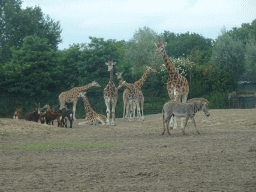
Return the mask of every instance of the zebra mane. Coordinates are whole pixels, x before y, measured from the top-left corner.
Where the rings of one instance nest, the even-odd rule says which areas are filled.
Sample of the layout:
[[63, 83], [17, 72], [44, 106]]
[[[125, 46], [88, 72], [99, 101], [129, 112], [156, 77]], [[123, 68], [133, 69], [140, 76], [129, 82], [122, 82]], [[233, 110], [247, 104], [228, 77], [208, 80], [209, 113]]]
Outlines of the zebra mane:
[[209, 101], [206, 99], [202, 98], [194, 98], [187, 100], [187, 103], [193, 103], [197, 101], [207, 102], [205, 103], [209, 104]]

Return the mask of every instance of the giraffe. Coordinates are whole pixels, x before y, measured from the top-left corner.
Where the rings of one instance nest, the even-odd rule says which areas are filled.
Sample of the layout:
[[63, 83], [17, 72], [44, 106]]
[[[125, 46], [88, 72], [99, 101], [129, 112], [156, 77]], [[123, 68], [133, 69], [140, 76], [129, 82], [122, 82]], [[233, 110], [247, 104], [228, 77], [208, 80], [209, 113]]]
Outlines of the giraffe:
[[[139, 80], [138, 80], [133, 83], [138, 89], [141, 89], [145, 82], [147, 78], [149, 73], [151, 72], [155, 73], [159, 73], [152, 67], [154, 66], [146, 66], [146, 69], [144, 73]], [[143, 98], [141, 101], [141, 119], [144, 120], [144, 113], [143, 109], [144, 105], [144, 95]]]
[[79, 97], [82, 97], [84, 102], [84, 104], [86, 115], [85, 122], [78, 123], [78, 125], [81, 125], [87, 123], [93, 125], [91, 124], [97, 125], [100, 121], [101, 123], [101, 124], [105, 125], [107, 119], [106, 116], [105, 116], [101, 114], [96, 113], [91, 106], [88, 99], [85, 94], [87, 93], [85, 92], [81, 92], [80, 94], [79, 92]]
[[[139, 80], [138, 80], [133, 83], [135, 87], [136, 87], [141, 90], [141, 88], [144, 84], [147, 78], [149, 73], [152, 72], [157, 73], [157, 71], [151, 66], [146, 66], [146, 69], [144, 73]], [[128, 97], [130, 93], [129, 89], [125, 88], [123, 92], [123, 97], [124, 107], [123, 114], [123, 118], [126, 118], [128, 114], [129, 108]], [[143, 93], [141, 97], [140, 97], [141, 109], [141, 119], [144, 120], [144, 113], [143, 109], [144, 103], [144, 98]], [[124, 81], [124, 79], [122, 77], [122, 73], [118, 72], [117, 74], [116, 72], [117, 78], [118, 79]], [[120, 80], [119, 84], [121, 82]], [[126, 110], [126, 115], [125, 113]]]
[[143, 120], [141, 117], [139, 102], [144, 103], [144, 97], [142, 92], [141, 89], [139, 89], [131, 83], [128, 83], [124, 80], [120, 79], [120, 80], [119, 84], [118, 89], [122, 87], [123, 86], [129, 90], [129, 94], [127, 99], [128, 103], [127, 105], [130, 106], [129, 105], [131, 106], [130, 111], [132, 112], [129, 112], [129, 106], [127, 112], [127, 115], [131, 114], [130, 115], [129, 121], [130, 120], [134, 121], [135, 117], [135, 113], [136, 109], [137, 106], [137, 111], [138, 121]]
[[79, 93], [88, 89], [92, 87], [92, 86], [101, 87], [96, 81], [92, 81], [92, 82], [86, 85], [82, 86], [75, 87], [68, 91], [63, 92], [59, 95], [60, 109], [64, 108], [66, 102], [68, 103], [72, 103], [73, 101], [73, 108], [74, 120], [76, 120], [75, 115], [76, 109], [76, 105], [79, 98]]
[[113, 79], [113, 66], [117, 63], [109, 60], [108, 63], [104, 63], [108, 66], [108, 70], [110, 73], [110, 79], [104, 90], [104, 98], [107, 109], [106, 112], [107, 112], [107, 116], [106, 125], [110, 125], [110, 102], [112, 105], [112, 118], [111, 125], [116, 125], [115, 120], [115, 109], [118, 97], [118, 90], [115, 85]]
[[[170, 59], [167, 54], [165, 50], [165, 46], [167, 45], [166, 41], [165, 43], [158, 41], [158, 43], [155, 43], [156, 49], [157, 47], [155, 54], [163, 53], [162, 54], [163, 60], [166, 68], [167, 68], [169, 75], [167, 82], [167, 88], [168, 94], [171, 100], [173, 101], [177, 101], [181, 102], [181, 95], [182, 97], [182, 103], [186, 103], [189, 91], [189, 87], [187, 79], [179, 73], [174, 64]], [[176, 117], [174, 117], [174, 129], [177, 129]], [[183, 127], [183, 117], [181, 120], [181, 127]], [[171, 125], [172, 123], [173, 119], [171, 117]]]

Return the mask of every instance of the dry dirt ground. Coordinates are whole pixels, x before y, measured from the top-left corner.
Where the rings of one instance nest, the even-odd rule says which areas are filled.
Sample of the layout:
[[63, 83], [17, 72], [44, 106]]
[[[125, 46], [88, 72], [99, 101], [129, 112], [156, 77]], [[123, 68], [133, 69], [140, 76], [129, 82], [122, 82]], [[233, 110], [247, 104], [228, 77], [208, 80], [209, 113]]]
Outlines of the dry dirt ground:
[[198, 129], [201, 134], [197, 134], [194, 129], [193, 124], [190, 119], [186, 130], [186, 135], [182, 135], [181, 129], [171, 130], [171, 135], [162, 135], [162, 119], [160, 114], [145, 116], [145, 122], [132, 122], [116, 119], [117, 126], [91, 125], [78, 125], [77, 123], [84, 120], [77, 120], [72, 129], [46, 126], [32, 122], [27, 122], [23, 120], [1, 119], [0, 128], [0, 191], [109, 191], [113, 192], [118, 191], [182, 191], [236, 191], [241, 192], [245, 191], [256, 192], [256, 109], [232, 109], [228, 110], [210, 110], [211, 114], [208, 118], [200, 111], [195, 118]]

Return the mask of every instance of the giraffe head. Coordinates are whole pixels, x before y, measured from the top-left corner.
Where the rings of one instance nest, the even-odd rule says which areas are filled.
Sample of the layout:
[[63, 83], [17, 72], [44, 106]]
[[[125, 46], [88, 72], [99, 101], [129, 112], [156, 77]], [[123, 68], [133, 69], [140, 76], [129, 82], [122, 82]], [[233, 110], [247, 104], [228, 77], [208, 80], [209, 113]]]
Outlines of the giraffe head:
[[118, 80], [122, 79], [122, 76], [123, 72], [117, 72], [116, 75], [117, 75], [117, 79], [120, 79]]
[[156, 55], [160, 53], [163, 53], [165, 49], [165, 47], [167, 44], [167, 42], [162, 43], [164, 42], [162, 41], [160, 42], [159, 40], [156, 44], [155, 42], [156, 49], [157, 48], [155, 53]]
[[92, 80], [92, 86], [101, 87], [98, 83], [97, 81], [96, 83], [95, 79], [93, 82]]
[[104, 64], [108, 65], [108, 71], [110, 71], [114, 68], [112, 67], [117, 63], [112, 61], [111, 61], [107, 61], [109, 62]]
[[152, 67], [154, 66], [146, 66], [146, 67], [149, 73], [150, 72], [159, 73]]

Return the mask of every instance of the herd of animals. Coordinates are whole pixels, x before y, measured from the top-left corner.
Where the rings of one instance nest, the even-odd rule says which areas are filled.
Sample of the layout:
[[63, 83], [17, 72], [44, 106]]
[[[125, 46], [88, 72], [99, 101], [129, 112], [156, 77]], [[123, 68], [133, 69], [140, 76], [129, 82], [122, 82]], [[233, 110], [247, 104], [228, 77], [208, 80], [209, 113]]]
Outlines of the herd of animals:
[[[91, 106], [85, 91], [93, 86], [102, 87], [95, 81], [94, 81], [86, 85], [72, 88], [71, 90], [63, 92], [59, 95], [60, 106], [58, 111], [53, 111], [47, 103], [43, 108], [35, 108], [34, 111], [25, 115], [25, 119], [28, 121], [33, 121], [50, 124], [53, 124], [53, 121], [57, 119], [58, 123], [58, 126], [67, 127], [67, 122], [69, 119], [71, 129], [73, 121], [76, 120], [75, 115], [77, 102], [80, 97], [83, 98], [86, 115], [85, 121], [78, 124], [79, 125], [86, 124], [93, 124], [116, 125], [115, 118], [115, 111], [118, 95], [118, 89], [124, 86], [123, 97], [123, 118], [127, 118], [131, 121], [135, 121], [135, 114], [137, 109], [137, 115], [138, 121], [144, 120], [143, 106], [144, 104], [144, 97], [141, 89], [150, 72], [157, 73], [157, 71], [151, 66], [147, 66], [144, 73], [140, 79], [133, 83], [129, 83], [124, 80], [121, 72], [116, 73], [120, 85], [116, 87], [113, 80], [113, 67], [116, 63], [112, 61], [108, 61], [106, 64], [110, 73], [110, 79], [103, 93], [107, 111], [106, 109], [107, 116], [95, 112]], [[168, 56], [165, 50], [166, 42], [164, 43], [160, 41], [156, 43], [156, 50], [155, 54], [161, 53], [163, 58], [164, 64], [168, 71], [169, 75], [167, 82], [167, 89], [170, 100], [165, 103], [162, 110], [163, 118], [163, 130], [162, 134], [164, 134], [167, 126], [167, 133], [170, 134], [169, 129], [177, 129], [176, 117], [182, 117], [181, 122], [181, 126], [183, 129], [183, 134], [185, 134], [185, 128], [189, 118], [191, 118], [197, 133], [199, 133], [196, 127], [194, 117], [197, 112], [201, 110], [208, 116], [210, 115], [208, 105], [209, 102], [203, 98], [194, 98], [187, 101], [189, 91], [189, 87], [187, 79], [179, 73], [174, 64]], [[15, 119], [21, 119], [21, 109], [17, 109], [12, 117]], [[68, 109], [65, 105], [65, 103], [73, 103], [73, 110]], [[185, 124], [183, 127], [183, 119], [185, 116]], [[110, 123], [110, 120], [111, 111], [112, 113], [112, 119]], [[110, 105], [112, 105], [112, 110], [110, 110]]]

